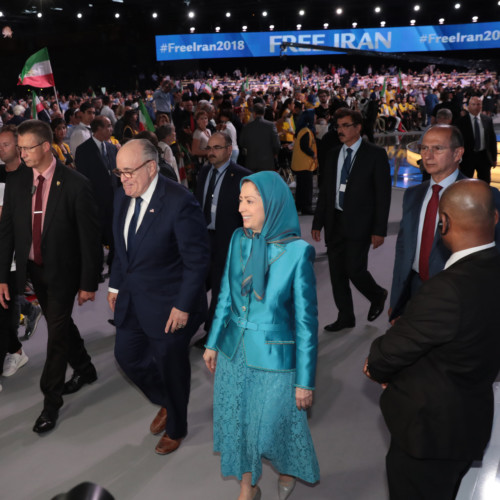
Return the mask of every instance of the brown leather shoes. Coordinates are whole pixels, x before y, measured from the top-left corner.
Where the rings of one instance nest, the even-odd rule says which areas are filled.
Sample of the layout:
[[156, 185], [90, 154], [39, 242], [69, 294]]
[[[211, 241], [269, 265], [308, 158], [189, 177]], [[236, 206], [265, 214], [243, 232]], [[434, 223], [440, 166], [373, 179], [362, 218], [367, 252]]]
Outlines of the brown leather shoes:
[[157, 454], [164, 455], [171, 453], [178, 449], [181, 443], [182, 439], [172, 439], [165, 433], [160, 440], [156, 446], [155, 451]]
[[165, 431], [166, 424], [167, 418], [167, 409], [162, 407], [158, 412], [156, 416], [152, 422], [150, 426], [150, 430], [153, 435], [156, 435], [160, 433]]

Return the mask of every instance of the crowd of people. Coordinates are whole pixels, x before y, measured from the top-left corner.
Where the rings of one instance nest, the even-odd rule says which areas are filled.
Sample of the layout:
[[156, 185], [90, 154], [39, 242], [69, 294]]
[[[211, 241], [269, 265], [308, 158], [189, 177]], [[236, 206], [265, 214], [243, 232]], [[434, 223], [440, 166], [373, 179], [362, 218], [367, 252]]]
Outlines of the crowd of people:
[[[290, 497], [297, 478], [313, 484], [320, 479], [319, 467], [305, 412], [313, 404], [318, 344], [318, 317], [313, 247], [302, 239], [298, 213], [312, 215], [311, 236], [317, 242], [325, 238], [332, 290], [339, 316], [323, 330], [333, 333], [353, 328], [359, 319], [354, 310], [350, 282], [370, 303], [367, 321], [373, 322], [384, 312], [389, 291], [378, 285], [368, 270], [368, 253], [385, 243], [391, 199], [390, 167], [386, 151], [371, 142], [377, 118], [395, 129], [426, 128], [420, 145], [423, 167], [431, 179], [405, 191], [388, 314], [393, 328], [374, 342], [363, 371], [385, 389], [381, 407], [393, 440], [386, 460], [391, 499], [452, 499], [472, 461], [481, 457], [491, 433], [493, 401], [492, 384], [500, 367], [500, 350], [495, 305], [500, 298], [496, 284], [500, 271], [498, 215], [500, 193], [483, 181], [468, 180], [476, 168], [481, 178], [493, 166], [491, 117], [480, 112], [487, 98], [477, 79], [496, 92], [491, 75], [472, 76], [469, 87], [444, 87], [442, 74], [431, 69], [422, 79], [437, 85], [424, 87], [414, 79], [395, 89], [388, 77], [369, 75], [364, 79], [340, 70], [319, 75], [304, 68], [301, 75], [288, 75], [287, 86], [272, 75], [265, 89], [245, 79], [236, 93], [211, 79], [212, 87], [164, 79], [150, 96], [113, 94], [98, 97], [47, 99], [34, 120], [22, 103], [3, 100], [0, 152], [5, 190], [0, 221], [0, 308], [0, 362], [7, 358], [10, 377], [29, 360], [17, 338], [19, 309], [12, 307], [30, 279], [48, 326], [47, 354], [40, 384], [45, 401], [32, 430], [41, 435], [55, 429], [64, 398], [99, 378], [72, 315], [75, 298], [80, 306], [95, 299], [96, 290], [106, 277], [103, 251], [106, 247], [109, 278], [107, 298], [116, 330], [115, 358], [125, 374], [157, 409], [149, 432], [162, 435], [154, 451], [161, 456], [177, 451], [188, 432], [187, 410], [190, 390], [189, 343], [200, 327], [206, 332], [199, 343], [208, 370], [214, 374], [214, 450], [220, 453], [222, 474], [240, 479], [240, 500], [260, 499], [261, 458], [267, 458], [278, 472], [279, 500]], [[477, 311], [462, 319], [467, 294], [473, 285]], [[320, 167], [318, 206], [312, 205], [312, 174]], [[436, 116], [445, 107], [451, 113], [451, 124], [437, 123]], [[296, 174], [295, 200], [287, 183], [289, 169]], [[394, 116], [379, 108], [397, 102]], [[426, 107], [429, 95], [438, 98], [432, 109]], [[449, 74], [446, 81], [459, 82], [461, 76]], [[74, 371], [69, 380], [64, 380], [68, 364]], [[39, 321], [39, 311], [27, 315]]]

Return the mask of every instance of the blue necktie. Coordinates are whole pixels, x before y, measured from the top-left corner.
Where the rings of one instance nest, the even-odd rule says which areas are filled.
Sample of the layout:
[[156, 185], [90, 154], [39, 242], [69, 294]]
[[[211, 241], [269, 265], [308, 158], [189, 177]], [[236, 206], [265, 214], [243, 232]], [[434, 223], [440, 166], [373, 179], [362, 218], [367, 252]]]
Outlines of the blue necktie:
[[481, 147], [481, 138], [480, 134], [479, 121], [477, 115], [474, 119], [474, 151], [480, 151]]
[[207, 226], [210, 225], [212, 217], [211, 210], [216, 181], [218, 171], [213, 167], [209, 182], [205, 199], [203, 210]]
[[[340, 181], [340, 185], [346, 185], [348, 177], [350, 172], [351, 166], [351, 161], [352, 149], [347, 147], [346, 151], [347, 153], [342, 168]], [[343, 210], [344, 196], [345, 192], [339, 189], [339, 205]]]
[[111, 175], [108, 155], [107, 156], [107, 151], [105, 143], [106, 142], [102, 142], [101, 145], [101, 152], [108, 174]]
[[143, 201], [141, 197], [137, 197], [135, 200], [135, 206], [133, 215], [129, 226], [127, 240], [127, 254], [130, 255], [132, 251], [133, 242], [136, 234], [137, 228], [137, 224], [141, 206], [142, 201]]

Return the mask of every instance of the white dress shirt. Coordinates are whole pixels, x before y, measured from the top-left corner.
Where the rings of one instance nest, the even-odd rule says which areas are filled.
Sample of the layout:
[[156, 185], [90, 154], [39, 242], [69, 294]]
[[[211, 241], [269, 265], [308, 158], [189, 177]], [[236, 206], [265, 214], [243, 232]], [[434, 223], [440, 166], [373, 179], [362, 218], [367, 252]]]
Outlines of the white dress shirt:
[[339, 195], [341, 175], [342, 170], [344, 161], [347, 155], [347, 150], [349, 147], [352, 151], [351, 156], [351, 170], [352, 170], [355, 160], [357, 153], [362, 142], [361, 136], [353, 145], [349, 146], [344, 144], [340, 150], [337, 162], [337, 170], [336, 189], [336, 193], [335, 208], [338, 210], [342, 210], [339, 204]]
[[[137, 222], [136, 230], [136, 234], [143, 220], [154, 192], [157, 185], [158, 179], [158, 174], [157, 174], [145, 192], [141, 195], [142, 201], [140, 210]], [[134, 211], [135, 207], [135, 198], [130, 198], [129, 205], [126, 216], [123, 235], [126, 249], [127, 247], [128, 231]], [[114, 293], [118, 293], [118, 290], [110, 287], [109, 286], [108, 291]]]
[[490, 243], [466, 249], [453, 253], [447, 261], [445, 265], [444, 269], [447, 269], [454, 264], [465, 257], [471, 254], [490, 248], [495, 247], [495, 242]]

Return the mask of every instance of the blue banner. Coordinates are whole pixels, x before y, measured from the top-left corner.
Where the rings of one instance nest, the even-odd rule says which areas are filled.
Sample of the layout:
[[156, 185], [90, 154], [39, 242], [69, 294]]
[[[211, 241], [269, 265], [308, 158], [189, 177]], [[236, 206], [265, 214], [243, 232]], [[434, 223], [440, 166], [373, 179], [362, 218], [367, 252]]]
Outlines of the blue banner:
[[[192, 59], [251, 57], [272, 57], [280, 54], [280, 46], [282, 42], [291, 42], [363, 50], [393, 53], [398, 52], [413, 52], [488, 49], [500, 48], [500, 22], [455, 25], [419, 26], [385, 28], [273, 32], [210, 33], [205, 34], [165, 35], [156, 36], [157, 61]], [[329, 55], [337, 52], [291, 47], [286, 50], [286, 55]]]

